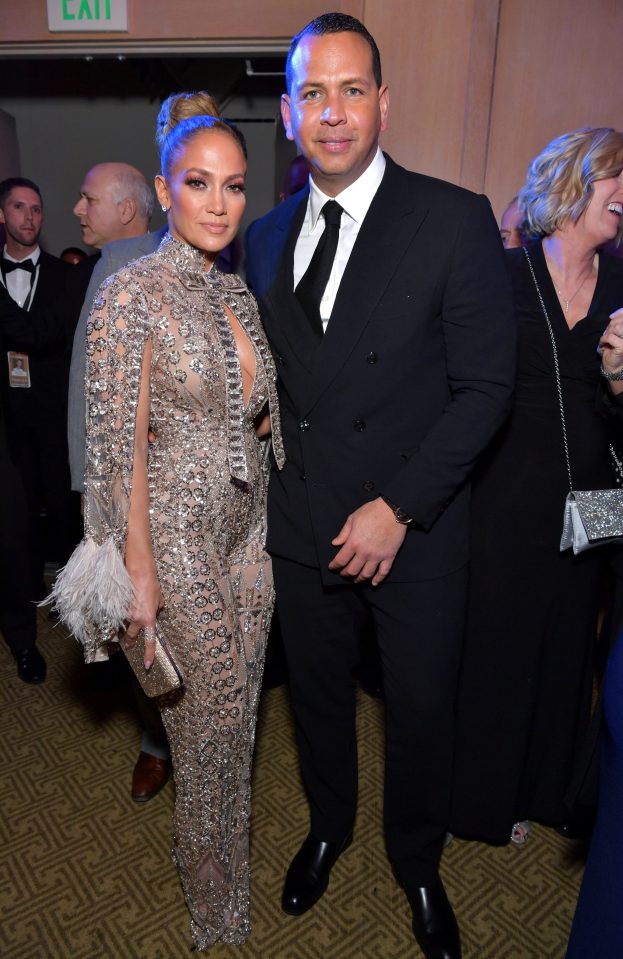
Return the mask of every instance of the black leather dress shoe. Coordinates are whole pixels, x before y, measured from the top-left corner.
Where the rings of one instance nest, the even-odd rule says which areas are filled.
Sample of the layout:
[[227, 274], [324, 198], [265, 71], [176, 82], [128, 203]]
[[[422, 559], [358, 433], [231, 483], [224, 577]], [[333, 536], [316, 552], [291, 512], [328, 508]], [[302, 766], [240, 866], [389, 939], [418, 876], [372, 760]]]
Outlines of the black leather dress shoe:
[[289, 915], [300, 916], [310, 909], [321, 897], [327, 888], [331, 869], [339, 856], [352, 843], [352, 835], [348, 836], [342, 843], [324, 842], [309, 834], [291, 863], [287, 874], [282, 897], [282, 908]]
[[46, 662], [35, 646], [31, 648], [22, 649], [15, 652], [15, 657], [17, 664], [17, 674], [22, 681], [33, 684], [41, 683], [46, 679], [47, 669]]
[[458, 926], [451, 906], [440, 878], [435, 884], [416, 888], [408, 891], [408, 897], [411, 905], [413, 916], [412, 928], [416, 939], [426, 959], [461, 959], [461, 950]]

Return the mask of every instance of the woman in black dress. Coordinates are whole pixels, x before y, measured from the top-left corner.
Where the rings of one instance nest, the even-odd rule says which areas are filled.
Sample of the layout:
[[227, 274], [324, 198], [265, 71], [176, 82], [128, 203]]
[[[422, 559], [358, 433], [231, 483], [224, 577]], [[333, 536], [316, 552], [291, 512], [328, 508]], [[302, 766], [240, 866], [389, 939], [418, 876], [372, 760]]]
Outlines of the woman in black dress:
[[603, 547], [574, 556], [570, 550], [560, 553], [564, 500], [569, 489], [550, 335], [530, 269], [531, 263], [554, 333], [558, 355], [574, 486], [581, 490], [613, 487], [615, 478], [610, 458], [608, 418], [600, 412], [600, 391], [608, 392], [596, 349], [611, 312], [623, 304], [623, 261], [598, 251], [600, 246], [620, 235], [623, 209], [623, 134], [607, 128], [581, 130], [556, 138], [532, 163], [519, 198], [529, 232], [538, 239], [506, 254], [516, 302], [519, 343], [518, 373], [514, 411], [482, 461], [474, 481], [470, 603], [458, 710], [455, 790], [451, 828], [459, 834], [495, 842], [526, 842], [531, 818], [554, 826], [569, 819], [564, 799], [589, 718], [598, 608], [608, 551]]

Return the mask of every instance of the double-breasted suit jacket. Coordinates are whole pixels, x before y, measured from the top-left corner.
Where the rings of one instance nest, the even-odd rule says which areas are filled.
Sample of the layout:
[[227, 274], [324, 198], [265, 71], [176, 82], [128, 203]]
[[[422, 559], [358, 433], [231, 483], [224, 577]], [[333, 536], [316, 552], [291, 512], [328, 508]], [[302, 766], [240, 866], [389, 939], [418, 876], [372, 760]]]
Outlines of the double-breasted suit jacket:
[[277, 364], [287, 464], [282, 471], [273, 471], [270, 484], [268, 549], [274, 554], [320, 568], [325, 584], [344, 582], [326, 568], [337, 550], [330, 544], [353, 509], [383, 494], [414, 519], [387, 579], [404, 582], [443, 576], [463, 566], [468, 559], [468, 477], [476, 459], [508, 413], [516, 368], [514, 318], [498, 232], [487, 199], [447, 183], [406, 171], [387, 157], [385, 175], [364, 219], [346, 267], [324, 337], [319, 344], [293, 292], [293, 255], [307, 205], [307, 187], [251, 226], [247, 237], [248, 281], [260, 301], [262, 316]]

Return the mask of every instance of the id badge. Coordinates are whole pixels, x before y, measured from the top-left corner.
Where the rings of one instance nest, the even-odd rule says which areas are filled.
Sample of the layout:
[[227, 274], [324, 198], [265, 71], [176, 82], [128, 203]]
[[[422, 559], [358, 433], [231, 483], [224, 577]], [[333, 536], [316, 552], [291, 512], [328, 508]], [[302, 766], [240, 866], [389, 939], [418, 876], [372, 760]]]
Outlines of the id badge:
[[27, 354], [13, 351], [7, 351], [8, 362], [9, 384], [11, 388], [30, 388], [31, 384], [29, 364], [29, 358]]

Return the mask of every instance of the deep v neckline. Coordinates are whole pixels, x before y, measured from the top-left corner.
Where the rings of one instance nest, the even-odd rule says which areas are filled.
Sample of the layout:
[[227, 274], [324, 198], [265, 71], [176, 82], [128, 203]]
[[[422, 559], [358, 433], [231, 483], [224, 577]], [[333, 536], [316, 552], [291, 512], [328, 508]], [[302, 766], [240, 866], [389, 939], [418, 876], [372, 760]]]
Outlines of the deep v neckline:
[[[215, 325], [224, 354], [227, 372], [226, 381], [228, 392], [240, 402], [242, 414], [246, 414], [250, 406], [257, 379], [258, 364], [261, 360], [253, 340], [242, 321], [227, 302], [227, 293], [240, 292], [246, 289], [237, 276], [223, 273], [214, 262], [209, 270], [205, 270], [206, 262], [204, 252], [167, 233], [161, 242], [159, 249], [160, 254], [176, 270], [183, 285], [188, 289], [205, 290], [217, 321]], [[229, 312], [237, 322], [242, 335], [248, 340], [254, 359], [254, 369], [249, 392], [245, 400], [241, 356]]]
[[[257, 381], [258, 359], [254, 343], [248, 334], [243, 324], [236, 315], [226, 303], [222, 300], [222, 307], [226, 318], [230, 328], [236, 354], [241, 387], [243, 409], [245, 413], [249, 410], [255, 386]], [[231, 316], [238, 326], [241, 334], [246, 340], [250, 349], [254, 362], [249, 391], [245, 399], [245, 392], [242, 357], [236, 337], [235, 329]]]
[[[558, 297], [553, 279], [548, 268], [541, 240], [529, 252], [537, 254], [535, 270], [540, 283], [545, 286], [545, 299], [552, 313], [552, 318], [556, 323], [557, 327], [564, 330], [571, 335], [588, 320], [594, 314], [604, 280], [604, 259], [598, 252], [597, 276], [592, 296], [587, 312], [571, 326], [567, 322], [564, 311]], [[552, 303], [555, 308], [552, 311]]]

